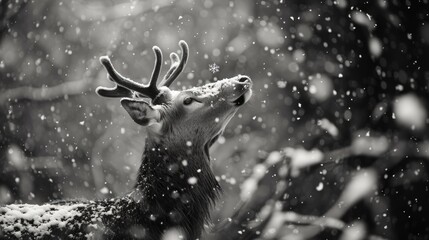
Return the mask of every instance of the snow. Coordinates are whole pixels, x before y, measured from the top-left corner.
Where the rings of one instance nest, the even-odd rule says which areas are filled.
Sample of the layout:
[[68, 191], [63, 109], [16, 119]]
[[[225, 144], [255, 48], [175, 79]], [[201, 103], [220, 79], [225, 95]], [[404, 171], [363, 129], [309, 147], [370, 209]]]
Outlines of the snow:
[[99, 190], [100, 192], [100, 193], [104, 194], [108, 194], [109, 193], [109, 189], [106, 187], [104, 187]]
[[190, 185], [195, 185], [198, 181], [199, 180], [195, 177], [189, 177], [191, 178], [187, 178], [189, 179], [187, 180]]
[[215, 63], [213, 63], [209, 65], [209, 71], [213, 73], [214, 73], [218, 72], [220, 67]]
[[396, 120], [399, 124], [404, 126], [412, 130], [420, 130], [424, 128], [426, 123], [427, 112], [424, 106], [419, 98], [415, 94], [411, 93], [399, 97], [394, 100], [393, 105], [393, 113], [395, 114]]
[[320, 150], [316, 149], [308, 150], [301, 148], [285, 148], [284, 151], [285, 155], [291, 159], [291, 166], [295, 169], [299, 169], [313, 165], [319, 163], [323, 160], [324, 155]]
[[382, 51], [382, 44], [380, 40], [376, 37], [371, 37], [369, 40], [368, 45], [369, 43], [369, 50], [373, 57], [379, 57], [381, 55]]
[[258, 164], [254, 166], [253, 170], [253, 174], [244, 181], [241, 185], [241, 190], [240, 197], [242, 201], [246, 201], [250, 199], [255, 191], [257, 190], [258, 183], [261, 178], [263, 177], [266, 170], [265, 166], [261, 164]]
[[368, 131], [365, 135], [361, 134], [357, 134], [357, 135], [353, 140], [351, 147], [354, 154], [358, 155], [375, 156], [379, 156], [386, 151], [390, 145], [389, 146], [389, 141], [386, 137], [382, 136], [370, 136], [370, 132]]
[[238, 81], [238, 79], [243, 75], [239, 75], [233, 78], [220, 80], [213, 83], [209, 83], [202, 86], [191, 88], [187, 90], [191, 92], [200, 98], [203, 98], [214, 97], [220, 94], [222, 89], [227, 87], [229, 86], [233, 86], [235, 85], [234, 81]]
[[342, 236], [341, 236], [340, 240], [356, 240], [365, 239], [365, 238], [367, 234], [367, 230], [365, 224], [361, 221], [355, 221], [349, 226], [347, 226], [343, 232]]
[[320, 120], [318, 120], [317, 125], [321, 127], [323, 129], [327, 131], [331, 136], [336, 137], [338, 136], [339, 132], [338, 128], [332, 123], [328, 120], [328, 119], [324, 118]]
[[268, 167], [279, 162], [282, 158], [282, 154], [277, 151], [273, 151], [267, 158], [265, 162], [260, 164], [256, 164], [253, 168], [252, 175], [247, 178], [241, 185], [241, 190], [240, 197], [242, 201], [246, 201], [251, 198], [256, 190], [257, 190], [259, 181], [264, 177], [267, 171]]
[[46, 238], [58, 238], [56, 229], [60, 230], [61, 234], [73, 233], [79, 235], [72, 235], [70, 239], [80, 239], [86, 231], [93, 231], [99, 229], [103, 231], [106, 220], [112, 217], [121, 218], [120, 212], [125, 210], [122, 208], [128, 208], [132, 206], [131, 204], [135, 202], [131, 197], [127, 197], [107, 199], [98, 201], [66, 201], [55, 203], [49, 203], [41, 205], [25, 204], [11, 204], [0, 208], [0, 228], [5, 236], [13, 234], [25, 236], [32, 239], [41, 237]]
[[220, 89], [222, 85], [222, 81], [219, 81], [214, 83], [203, 85], [205, 86], [190, 88], [189, 91], [194, 92], [192, 93], [202, 98], [211, 97], [217, 96], [220, 92]]
[[7, 160], [9, 164], [13, 166], [17, 169], [22, 169], [26, 167], [27, 165], [27, 158], [26, 158], [24, 153], [21, 148], [15, 145], [9, 145], [7, 151]]
[[179, 240], [184, 239], [184, 235], [182, 231], [180, 229], [174, 228], [170, 228], [172, 229], [167, 230], [163, 235], [161, 239], [164, 240]]
[[373, 169], [363, 169], [358, 171], [354, 177], [350, 181], [342, 193], [338, 201], [341, 206], [346, 209], [351, 206], [359, 200], [366, 196], [376, 189], [377, 185], [378, 176], [377, 172]]
[[[77, 209], [77, 208], [86, 206], [86, 204], [62, 205], [45, 204], [43, 205], [19, 204], [11, 204], [0, 208], [0, 226], [3, 230], [3, 232], [13, 232], [18, 238], [23, 230], [38, 236], [46, 235], [50, 235], [50, 227], [55, 225], [63, 229], [75, 216], [79, 216], [82, 214]], [[26, 222], [30, 221], [33, 223], [22, 225], [22, 219]]]
[[351, 19], [356, 23], [366, 27], [371, 31], [375, 28], [376, 24], [375, 23], [370, 15], [359, 11], [353, 11], [351, 15]]
[[317, 74], [309, 76], [308, 81], [309, 79], [309, 93], [317, 100], [321, 102], [325, 101], [332, 95], [333, 87], [332, 80], [327, 75], [321, 74]]
[[316, 188], [317, 191], [322, 191], [324, 187], [324, 186], [323, 182], [319, 182], [319, 183]]

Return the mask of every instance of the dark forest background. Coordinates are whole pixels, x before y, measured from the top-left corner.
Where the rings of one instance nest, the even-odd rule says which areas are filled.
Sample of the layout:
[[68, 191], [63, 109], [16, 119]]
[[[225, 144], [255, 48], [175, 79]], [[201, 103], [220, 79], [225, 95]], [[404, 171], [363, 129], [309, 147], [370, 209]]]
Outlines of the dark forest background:
[[[429, 186], [428, 179], [429, 141], [428, 137], [429, 33], [428, 0], [384, 0], [364, 1], [344, 0], [248, 1], [204, 0], [100, 1], [0, 0], [0, 204], [16, 202], [39, 203], [57, 199], [114, 197], [128, 192], [133, 186], [144, 144], [145, 129], [135, 125], [122, 108], [117, 99], [107, 100], [96, 95], [95, 88], [108, 82], [105, 72], [97, 58], [108, 54], [119, 71], [134, 79], [147, 80], [153, 68], [152, 46], [157, 45], [166, 53], [179, 50], [178, 41], [184, 39], [190, 46], [190, 58], [184, 72], [172, 88], [179, 89], [242, 74], [250, 76], [254, 83], [252, 99], [229, 124], [224, 135], [211, 150], [214, 170], [225, 192], [212, 214], [213, 226], [209, 226], [206, 239], [429, 239]], [[219, 65], [219, 72], [211, 72], [208, 67], [213, 64]]]

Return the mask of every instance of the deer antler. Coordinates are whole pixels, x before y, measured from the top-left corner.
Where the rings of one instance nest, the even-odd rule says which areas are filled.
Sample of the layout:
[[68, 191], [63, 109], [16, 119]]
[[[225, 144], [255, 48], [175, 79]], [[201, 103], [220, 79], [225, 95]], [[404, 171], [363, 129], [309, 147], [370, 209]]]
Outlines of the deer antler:
[[186, 42], [182, 40], [178, 42], [180, 47], [181, 47], [182, 51], [182, 57], [179, 63], [179, 58], [177, 54], [173, 53], [170, 54], [171, 64], [171, 66], [169, 70], [160, 84], [160, 86], [165, 86], [169, 87], [178, 76], [183, 70], [188, 60], [189, 48]]
[[[105, 97], [133, 97], [133, 91], [139, 94], [146, 96], [154, 100], [159, 95], [160, 91], [157, 86], [157, 80], [160, 73], [162, 61], [162, 53], [158, 46], [154, 46], [153, 49], [156, 58], [153, 72], [149, 84], [146, 86], [123, 76], [114, 68], [108, 56], [104, 56], [99, 59], [108, 72], [110, 80], [117, 84], [114, 88], [99, 87], [95, 90], [99, 95]], [[159, 86], [164, 86], [169, 87], [183, 70], [187, 62], [189, 49], [185, 41], [181, 40], [179, 44], [182, 50], [182, 57], [180, 60], [176, 53], [170, 53], [171, 64], [170, 68], [167, 72]]]
[[109, 58], [106, 56], [101, 57], [100, 60], [108, 72], [109, 76], [109, 79], [113, 81], [118, 84], [118, 85], [113, 88], [108, 88], [100, 87], [96, 90], [99, 95], [106, 97], [128, 97], [132, 94], [131, 90], [151, 98], [152, 100], [159, 94], [159, 90], [156, 86], [156, 82], [160, 72], [162, 60], [162, 55], [161, 51], [158, 47], [154, 46], [153, 49], [156, 57], [154, 69], [148, 86], [146, 86], [128, 78], [122, 76], [113, 66]]

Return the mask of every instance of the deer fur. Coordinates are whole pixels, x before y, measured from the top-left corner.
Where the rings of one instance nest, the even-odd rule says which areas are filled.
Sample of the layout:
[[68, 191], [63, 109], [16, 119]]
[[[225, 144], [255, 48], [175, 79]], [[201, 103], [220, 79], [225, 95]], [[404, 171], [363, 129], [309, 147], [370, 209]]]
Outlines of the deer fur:
[[[139, 96], [147, 91], [132, 92], [128, 84], [126, 88], [119, 83], [115, 90], [103, 88], [105, 95], [126, 96], [121, 101], [122, 105], [136, 123], [147, 127], [148, 132], [141, 164], [134, 189], [126, 196], [108, 199], [90, 201], [76, 200], [58, 201], [41, 205], [19, 204], [12, 204], [0, 207], [0, 239], [161, 239], [168, 231], [173, 231], [184, 239], [199, 239], [205, 222], [209, 219], [210, 207], [214, 204], [220, 193], [220, 187], [210, 167], [209, 148], [223, 131], [226, 125], [240, 106], [248, 100], [251, 94], [251, 81], [247, 76], [238, 76], [182, 91], [174, 91], [165, 86], [158, 87], [155, 93], [151, 92], [152, 103]], [[172, 66], [169, 73], [177, 76]]]

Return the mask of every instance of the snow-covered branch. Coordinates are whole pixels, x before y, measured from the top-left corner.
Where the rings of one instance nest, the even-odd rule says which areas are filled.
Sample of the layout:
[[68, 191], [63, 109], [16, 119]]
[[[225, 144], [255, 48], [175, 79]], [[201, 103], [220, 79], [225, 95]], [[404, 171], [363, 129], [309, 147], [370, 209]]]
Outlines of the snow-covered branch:
[[[308, 239], [318, 234], [326, 228], [335, 228], [347, 232], [350, 227], [338, 220], [342, 218], [348, 210], [361, 200], [373, 195], [376, 190], [378, 180], [383, 172], [393, 167], [407, 156], [423, 157], [429, 159], [428, 149], [429, 143], [424, 141], [419, 143], [394, 139], [387, 136], [366, 131], [357, 131], [350, 146], [327, 152], [323, 152], [317, 149], [307, 150], [300, 148], [286, 148], [281, 151], [272, 152], [265, 161], [254, 166], [252, 173], [241, 185], [241, 206], [226, 223], [220, 225], [217, 229], [222, 232], [240, 232], [252, 237], [261, 236], [265, 239], [287, 239], [288, 234], [296, 235], [296, 231], [300, 233], [300, 239]], [[282, 212], [283, 204], [282, 200], [288, 188], [288, 182], [299, 175], [302, 169], [321, 164], [337, 163], [342, 159], [346, 159], [358, 156], [363, 156], [375, 158], [373, 167], [356, 171], [337, 200], [328, 211], [320, 217], [311, 217], [289, 212]], [[371, 239], [383, 239], [377, 236], [372, 236]], [[303, 224], [312, 226], [302, 226]]]

